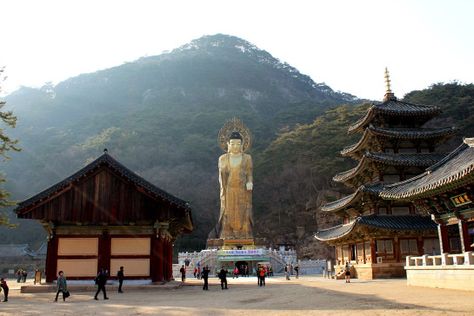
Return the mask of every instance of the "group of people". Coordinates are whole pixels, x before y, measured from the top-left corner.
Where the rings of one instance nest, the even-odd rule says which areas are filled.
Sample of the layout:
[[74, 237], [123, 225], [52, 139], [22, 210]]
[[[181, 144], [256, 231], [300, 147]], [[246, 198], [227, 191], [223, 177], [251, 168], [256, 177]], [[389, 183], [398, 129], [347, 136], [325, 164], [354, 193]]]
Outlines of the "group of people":
[[248, 265], [244, 264], [246, 265], [240, 265], [239, 267], [235, 266], [233, 270], [233, 278], [238, 278], [238, 276], [247, 277], [249, 277], [250, 273]]
[[[97, 275], [94, 281], [97, 286], [97, 290], [94, 296], [94, 300], [98, 300], [98, 296], [101, 291], [103, 294], [104, 300], [108, 300], [106, 292], [106, 288], [105, 286], [107, 282], [109, 274], [107, 269], [102, 268]], [[66, 278], [63, 271], [59, 271], [57, 281], [57, 290], [56, 295], [54, 301], [57, 302], [59, 294], [62, 293], [63, 302], [71, 295], [68, 290]], [[123, 293], [122, 287], [125, 276], [124, 273], [124, 268], [122, 265], [117, 273], [117, 279], [119, 283], [118, 293]], [[8, 289], [7, 292], [8, 295]]]
[[26, 281], [27, 275], [28, 275], [27, 271], [20, 268], [21, 269], [18, 269], [16, 273], [17, 277], [17, 283], [23, 282], [24, 284]]
[[[221, 285], [221, 289], [224, 290], [228, 289], [227, 277], [228, 271], [228, 270], [223, 267], [222, 267], [220, 271], [216, 274], [220, 280]], [[203, 280], [203, 290], [209, 290], [208, 285], [208, 281], [210, 270], [206, 265], [202, 270], [201, 277]]]
[[299, 277], [299, 266], [297, 265], [293, 267], [291, 266], [293, 265], [289, 264], [285, 266], [284, 271], [286, 279], [286, 280], [290, 280], [290, 276], [292, 273], [292, 268], [295, 272], [295, 276], [297, 280]]

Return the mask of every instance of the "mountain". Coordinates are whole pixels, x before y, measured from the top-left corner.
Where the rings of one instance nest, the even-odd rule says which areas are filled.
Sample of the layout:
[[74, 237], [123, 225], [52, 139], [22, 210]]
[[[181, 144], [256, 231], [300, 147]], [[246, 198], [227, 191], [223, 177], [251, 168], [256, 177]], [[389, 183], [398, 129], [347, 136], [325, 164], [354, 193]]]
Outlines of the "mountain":
[[[256, 157], [283, 131], [291, 130], [295, 125], [309, 123], [328, 108], [345, 103], [355, 104], [359, 100], [348, 93], [336, 92], [323, 83], [317, 83], [294, 68], [244, 40], [236, 37], [219, 34], [197, 39], [170, 52], [158, 56], [146, 57], [116, 67], [74, 77], [53, 86], [49, 84], [39, 89], [24, 87], [6, 97], [7, 105], [18, 117], [17, 127], [11, 134], [19, 139], [23, 152], [11, 154], [12, 160], [5, 164], [5, 173], [8, 180], [7, 187], [13, 194], [14, 199], [21, 200], [61, 180], [101, 154], [106, 146], [110, 154], [136, 172], [161, 188], [191, 202], [196, 230], [192, 235], [179, 240], [176, 245], [181, 249], [192, 249], [202, 247], [208, 232], [216, 221], [219, 204], [218, 198], [217, 159], [221, 153], [216, 140], [218, 131], [225, 121], [235, 116], [240, 117], [250, 128], [254, 137], [254, 146], [251, 153]], [[7, 233], [1, 228], [0, 233], [4, 241], [33, 242], [45, 236], [38, 224], [20, 221], [20, 227]], [[267, 212], [258, 208], [261, 197], [255, 196], [257, 223], [259, 215]]]

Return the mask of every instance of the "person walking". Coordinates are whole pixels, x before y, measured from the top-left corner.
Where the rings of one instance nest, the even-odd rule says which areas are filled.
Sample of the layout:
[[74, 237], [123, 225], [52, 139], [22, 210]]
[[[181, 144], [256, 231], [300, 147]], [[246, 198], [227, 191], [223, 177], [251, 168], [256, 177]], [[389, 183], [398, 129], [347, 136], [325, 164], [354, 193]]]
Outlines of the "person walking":
[[98, 288], [96, 293], [95, 294], [94, 299], [97, 300], [98, 300], [98, 295], [100, 291], [102, 291], [104, 296], [104, 300], [105, 300], [109, 299], [106, 294], [106, 290], [105, 285], [107, 281], [107, 270], [104, 268], [102, 268], [98, 274], [95, 280], [96, 285], [97, 283]]
[[227, 270], [226, 270], [222, 267], [218, 275], [219, 278], [221, 282], [221, 290], [228, 289], [227, 282]]
[[181, 269], [180, 267], [181, 278], [182, 282], [185, 282], [186, 274], [186, 270], [184, 265], [182, 265]]
[[265, 280], [266, 270], [264, 266], [263, 265], [259, 271], [259, 274], [260, 282], [259, 286], [265, 286]]
[[290, 280], [290, 275], [289, 266], [287, 265], [286, 264], [285, 268], [284, 272], [285, 271], [286, 280]]
[[3, 291], [4, 294], [4, 298], [2, 302], [7, 302], [8, 300], [8, 298], [9, 288], [5, 279], [3, 278], [1, 278], [0, 281], [0, 286]]
[[299, 267], [297, 264], [294, 268], [294, 269], [296, 273], [296, 279], [300, 278], [299, 277]]
[[23, 273], [21, 268], [19, 269], [18, 269], [16, 273], [17, 277], [17, 283], [20, 283], [22, 278]]
[[124, 268], [122, 265], [117, 273], [117, 278], [119, 282], [118, 293], [123, 293], [122, 288], [124, 277]]
[[239, 270], [236, 266], [233, 270], [233, 278], [238, 278]]
[[205, 266], [202, 271], [202, 275], [201, 276], [204, 281], [203, 290], [208, 290], [208, 278], [210, 270], [209, 268], [208, 270], [208, 266]]
[[61, 292], [62, 294], [63, 302], [69, 296], [68, 294], [66, 278], [65, 279], [64, 273], [63, 271], [59, 271], [57, 281], [57, 292], [55, 297], [54, 302], [57, 302], [59, 293]]
[[351, 276], [349, 263], [347, 262], [346, 261], [345, 270], [345, 281], [346, 283], [350, 283], [350, 278]]

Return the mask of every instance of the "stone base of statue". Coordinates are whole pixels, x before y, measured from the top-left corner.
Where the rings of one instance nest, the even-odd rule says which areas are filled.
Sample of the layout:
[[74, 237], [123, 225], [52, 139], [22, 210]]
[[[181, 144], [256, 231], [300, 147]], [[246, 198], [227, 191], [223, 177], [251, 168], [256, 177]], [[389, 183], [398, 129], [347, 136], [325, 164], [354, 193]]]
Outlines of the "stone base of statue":
[[253, 249], [265, 247], [266, 242], [264, 238], [257, 238], [235, 239], [210, 238], [207, 241], [206, 249], [220, 249], [224, 250], [235, 249]]
[[232, 240], [216, 239], [207, 239], [207, 249], [196, 252], [182, 252], [178, 253], [178, 265], [176, 265], [176, 278], [179, 278], [179, 269], [183, 264], [187, 266], [188, 277], [193, 276], [194, 269], [201, 269], [205, 266], [208, 266], [212, 275], [216, 275], [221, 268], [227, 269], [231, 273], [237, 266], [240, 274], [256, 275], [259, 265], [271, 266], [274, 273], [277, 274], [283, 273], [285, 266], [289, 264], [294, 265], [298, 262], [295, 250], [275, 249], [271, 249], [264, 246], [265, 240], [261, 238], [257, 238], [253, 239], [253, 245], [250, 240]]

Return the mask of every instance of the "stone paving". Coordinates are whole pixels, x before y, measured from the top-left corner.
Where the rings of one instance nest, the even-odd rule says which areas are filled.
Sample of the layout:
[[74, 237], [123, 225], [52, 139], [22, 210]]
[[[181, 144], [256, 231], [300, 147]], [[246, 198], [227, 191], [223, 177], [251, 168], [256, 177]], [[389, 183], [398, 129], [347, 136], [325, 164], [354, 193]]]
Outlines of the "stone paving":
[[217, 279], [211, 278], [209, 291], [202, 291], [202, 280], [188, 279], [182, 287], [178, 282], [166, 289], [151, 286], [148, 288], [124, 283], [124, 294], [119, 294], [110, 287], [109, 300], [93, 301], [93, 292], [71, 292], [71, 297], [65, 302], [53, 303], [54, 293], [20, 293], [18, 283], [9, 281], [11, 292], [9, 302], [0, 303], [0, 315], [159, 315], [294, 315], [469, 315], [474, 315], [474, 292], [416, 287], [408, 287], [404, 279], [367, 281], [354, 279], [349, 285], [342, 280], [337, 281], [315, 277], [304, 276], [299, 279], [292, 278], [289, 282], [282, 277], [267, 278], [266, 287], [258, 287], [256, 277], [229, 279], [229, 290], [221, 290]]

